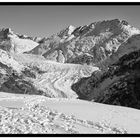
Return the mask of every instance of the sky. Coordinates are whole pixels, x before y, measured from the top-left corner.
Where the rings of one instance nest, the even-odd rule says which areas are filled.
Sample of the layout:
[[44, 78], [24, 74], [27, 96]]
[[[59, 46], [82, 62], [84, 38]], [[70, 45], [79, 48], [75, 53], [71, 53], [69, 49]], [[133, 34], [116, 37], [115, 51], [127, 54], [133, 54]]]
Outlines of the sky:
[[102, 20], [112, 19], [116, 19], [117, 18], [129, 21], [127, 22], [135, 27], [140, 28], [140, 6], [104, 6], [99, 6], [95, 5], [89, 6], [64, 6], [58, 5], [52, 6], [48, 5], [50, 6], [0, 6], [0, 28], [10, 28], [16, 33], [23, 34], [34, 37], [36, 36], [41, 37], [47, 37], [60, 31], [66, 27], [70, 25], [72, 25], [76, 27], [83, 25], [87, 25], [94, 22]]

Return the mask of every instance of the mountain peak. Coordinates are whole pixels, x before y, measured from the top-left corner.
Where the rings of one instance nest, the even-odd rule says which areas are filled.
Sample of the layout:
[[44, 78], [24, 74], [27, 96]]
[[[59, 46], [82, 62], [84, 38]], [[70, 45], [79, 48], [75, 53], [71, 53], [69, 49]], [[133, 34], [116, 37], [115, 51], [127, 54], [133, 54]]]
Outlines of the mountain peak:
[[77, 28], [71, 25], [69, 25], [68, 28], [69, 29], [68, 33], [69, 35]]
[[71, 25], [68, 26], [59, 32], [58, 35], [60, 38], [64, 38], [69, 36], [73, 33], [72, 32], [77, 28]]

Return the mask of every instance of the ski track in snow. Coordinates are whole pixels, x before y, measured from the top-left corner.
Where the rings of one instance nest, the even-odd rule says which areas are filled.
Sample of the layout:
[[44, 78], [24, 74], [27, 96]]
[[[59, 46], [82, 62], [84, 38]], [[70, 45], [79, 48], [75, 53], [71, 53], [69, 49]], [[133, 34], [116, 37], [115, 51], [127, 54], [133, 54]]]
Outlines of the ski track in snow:
[[[101, 122], [98, 118], [95, 119], [96, 115], [92, 114], [93, 119], [89, 118], [92, 116], [83, 117], [84, 113], [84, 111], [80, 112], [79, 109], [79, 105], [80, 107], [81, 105], [81, 111], [82, 109], [84, 105], [87, 110], [85, 113], [88, 111], [93, 112], [95, 111], [94, 105], [97, 109], [101, 109], [100, 105], [93, 104], [88, 102], [70, 99], [50, 99], [42, 96], [33, 96], [29, 95], [29, 96], [15, 94], [7, 93], [2, 93], [1, 91], [0, 102], [0, 109], [2, 121], [0, 123], [1, 128], [0, 133], [45, 133], [45, 134], [49, 133], [53, 134], [58, 133], [69, 134], [90, 133], [94, 134], [99, 133], [122, 134], [127, 133], [126, 129], [122, 127], [116, 127], [102, 120]], [[105, 105], [106, 110], [104, 111], [107, 111], [111, 113], [108, 107], [106, 106]], [[12, 98], [8, 99], [7, 96]], [[93, 111], [91, 107], [91, 105], [93, 107]]]

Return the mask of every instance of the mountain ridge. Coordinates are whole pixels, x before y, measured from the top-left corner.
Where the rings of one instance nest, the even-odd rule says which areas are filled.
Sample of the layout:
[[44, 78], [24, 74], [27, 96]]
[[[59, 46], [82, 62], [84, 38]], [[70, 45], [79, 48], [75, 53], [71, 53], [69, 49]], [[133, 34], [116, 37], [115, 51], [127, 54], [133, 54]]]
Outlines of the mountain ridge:
[[[120, 44], [124, 42], [130, 37], [134, 34], [139, 34], [140, 32], [140, 31], [132, 26], [130, 26], [127, 22], [122, 20], [123, 21], [116, 19], [112, 20], [108, 20], [96, 22], [93, 23], [88, 25], [82, 26], [77, 27], [71, 34], [71, 35], [66, 37], [64, 40], [62, 36], [61, 38], [55, 34], [53, 39], [51, 40], [47, 39], [46, 42], [43, 43], [36, 47], [32, 50], [27, 53], [43, 55], [46, 59], [65, 63], [78, 63], [82, 64], [87, 63], [89, 64], [95, 61], [93, 64], [94, 64], [109, 56], [112, 52], [117, 50]], [[95, 55], [98, 53], [98, 56]], [[101, 30], [103, 29], [104, 31]]]

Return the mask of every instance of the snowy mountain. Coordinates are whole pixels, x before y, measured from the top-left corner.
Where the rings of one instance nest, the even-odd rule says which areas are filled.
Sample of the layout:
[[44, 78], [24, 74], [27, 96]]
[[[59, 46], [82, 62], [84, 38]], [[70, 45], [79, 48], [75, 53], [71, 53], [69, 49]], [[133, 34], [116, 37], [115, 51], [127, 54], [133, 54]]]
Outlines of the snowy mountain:
[[66, 63], [85, 64], [92, 64], [90, 65], [98, 64], [102, 62], [112, 55], [112, 54], [116, 52], [120, 45], [133, 35], [138, 34], [140, 33], [140, 30], [137, 29], [132, 26], [129, 25], [126, 21], [122, 20], [115, 19], [113, 20], [109, 20], [96, 22], [92, 23], [89, 25], [81, 26], [76, 28], [71, 26], [68, 27], [64, 30], [60, 31], [60, 33], [56, 34], [49, 38], [44, 39], [39, 46], [36, 47], [32, 50], [27, 53], [42, 55], [48, 60], [52, 60], [58, 62]]
[[[4, 120], [0, 122], [1, 128], [0, 133], [67, 133], [112, 133], [120, 134], [133, 133], [139, 133], [140, 131], [139, 124], [140, 110], [140, 83], [140, 30], [128, 24], [125, 20], [114, 19], [113, 20], [109, 20], [94, 22], [89, 25], [75, 27], [71, 25], [65, 28], [58, 33], [51, 36], [42, 38], [38, 37], [30, 37], [13, 32], [10, 28], [2, 29], [0, 31], [0, 110], [1, 114], [0, 118]], [[5, 118], [7, 115], [9, 116], [7, 122]], [[12, 119], [16, 117], [17, 123]]]
[[0, 32], [0, 48], [5, 50], [11, 53], [21, 53], [32, 50], [34, 48], [39, 45], [39, 44], [31, 39], [28, 39], [28, 37], [24, 36], [23, 37], [13, 33], [13, 31], [9, 28], [5, 29], [2, 29]]

